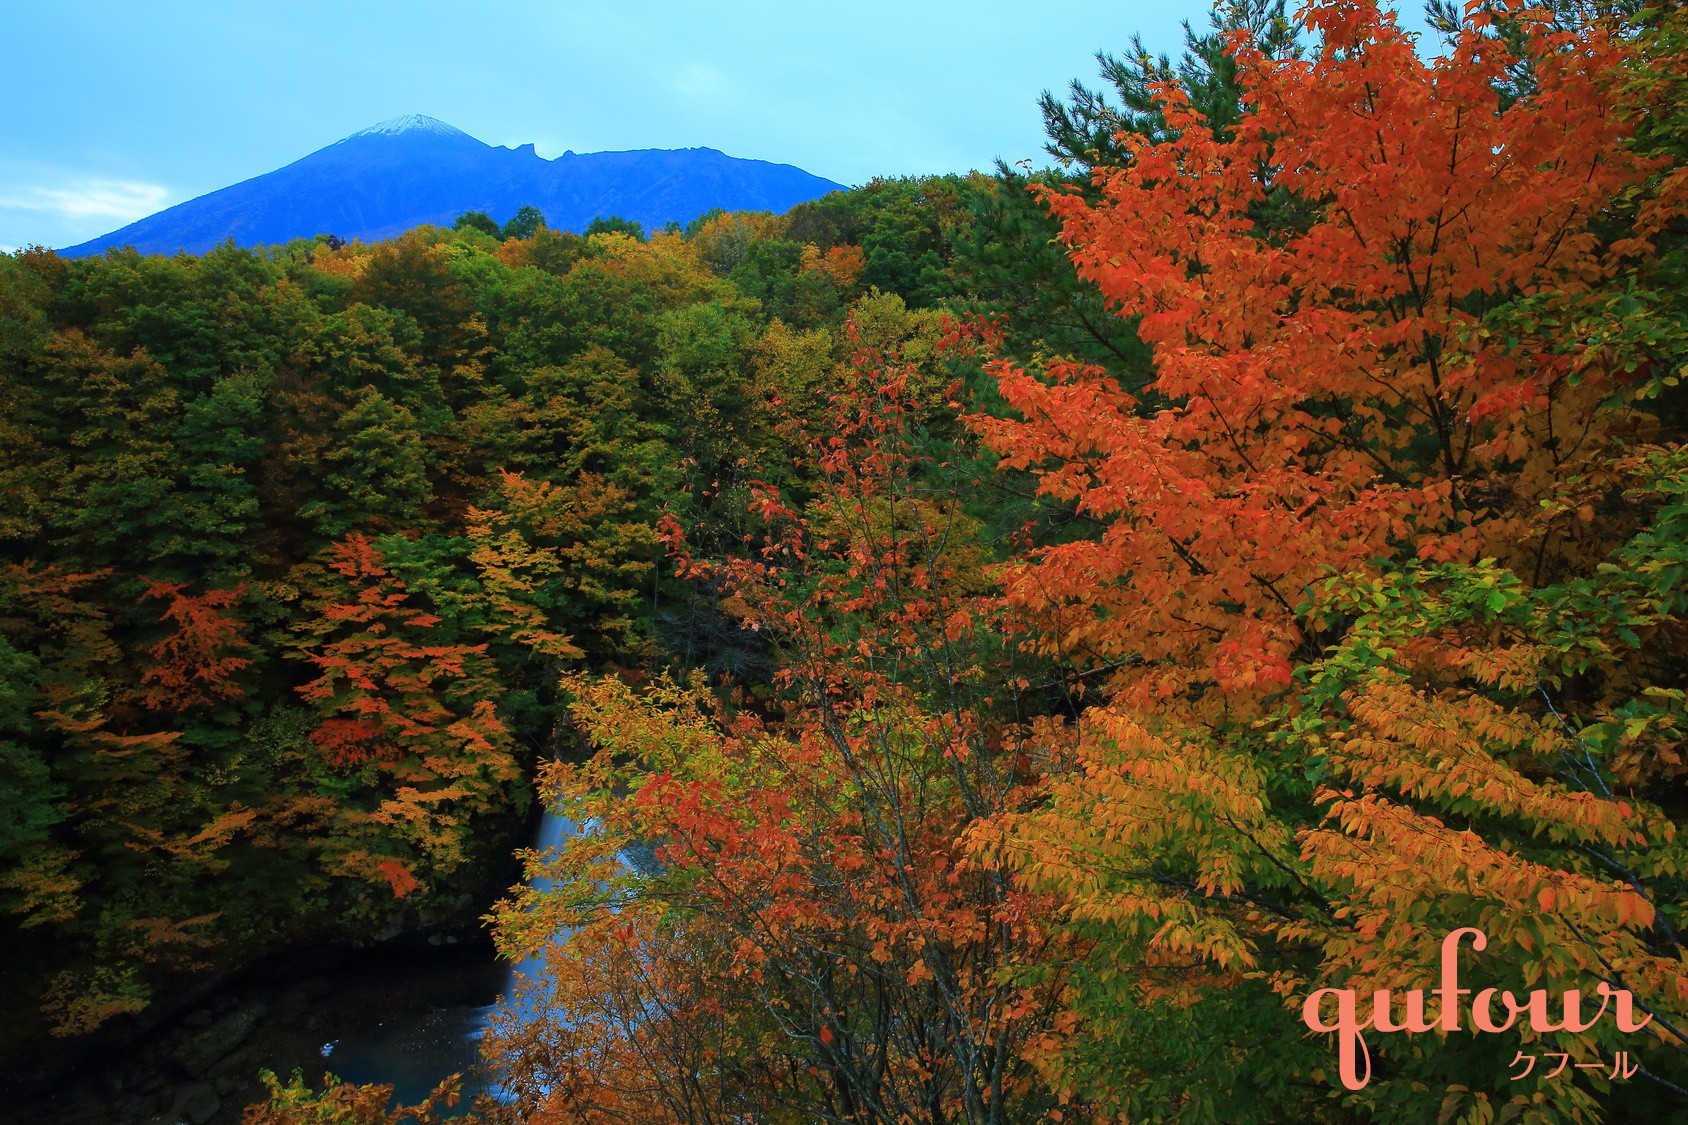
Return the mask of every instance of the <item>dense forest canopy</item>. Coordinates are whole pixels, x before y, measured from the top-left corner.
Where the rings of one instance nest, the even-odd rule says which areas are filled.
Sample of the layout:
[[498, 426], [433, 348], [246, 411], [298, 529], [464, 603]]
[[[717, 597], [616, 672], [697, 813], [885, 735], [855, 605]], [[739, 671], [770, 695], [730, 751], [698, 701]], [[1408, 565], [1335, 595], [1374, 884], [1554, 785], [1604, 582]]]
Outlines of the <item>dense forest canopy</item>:
[[[583, 829], [496, 913], [498, 940], [511, 956], [551, 946], [552, 988], [487, 1039], [510, 1096], [475, 1107], [484, 1121], [1624, 1121], [1688, 1116], [1688, 979], [1683, 961], [1688, 465], [1685, 437], [1688, 23], [1679, 5], [1489, 4], [1439, 11], [1440, 47], [1417, 45], [1367, 0], [1325, 0], [1295, 18], [1280, 0], [1249, 0], [1191, 37], [1183, 60], [1101, 55], [1108, 88], [1045, 98], [1054, 171], [879, 181], [774, 215], [721, 213], [663, 232], [608, 218], [581, 235], [477, 214], [372, 246], [326, 239], [192, 257], [0, 258], [0, 888], [14, 1043], [134, 1020], [161, 986], [307, 940], [367, 941], [467, 909], [539, 796]], [[1387, 1010], [1357, 1048], [1316, 998], [1435, 987], [1446, 936], [1465, 928], [1462, 980], [1550, 1006], [1490, 1031], [1448, 1010]], [[388, 1113], [385, 1090], [278, 1084], [252, 1125], [433, 1119], [435, 1105]], [[1592, 1017], [1594, 996], [1622, 991], [1630, 1020]]]

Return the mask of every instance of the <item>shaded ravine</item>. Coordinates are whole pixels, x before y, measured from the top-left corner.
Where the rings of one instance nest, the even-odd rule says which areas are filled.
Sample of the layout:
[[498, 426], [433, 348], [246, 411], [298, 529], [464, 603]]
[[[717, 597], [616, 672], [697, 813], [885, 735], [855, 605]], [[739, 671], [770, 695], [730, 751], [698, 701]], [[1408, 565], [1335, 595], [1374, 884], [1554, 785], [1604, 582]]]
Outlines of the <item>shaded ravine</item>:
[[[500, 1094], [496, 1079], [481, 1067], [480, 1043], [495, 1012], [504, 1005], [513, 1005], [518, 1019], [530, 1014], [537, 997], [545, 995], [547, 946], [502, 971], [502, 991], [490, 1002], [465, 1004], [436, 1010], [414, 1021], [395, 1021], [358, 1036], [323, 1044], [327, 1068], [340, 1079], [361, 1084], [380, 1083], [393, 1085], [395, 1103], [412, 1105], [426, 1097], [442, 1079], [454, 1073], [464, 1074], [462, 1113], [477, 1093]], [[541, 855], [563, 846], [579, 828], [572, 820], [548, 808], [542, 817], [532, 849]], [[541, 876], [526, 880], [530, 887], [541, 892], [550, 888], [552, 880]]]
[[[492, 1013], [526, 981], [544, 980], [544, 949], [513, 965], [500, 959], [479, 918], [491, 898], [468, 910], [459, 924], [412, 934], [360, 950], [329, 947], [266, 959], [229, 978], [119, 1050], [94, 1053], [40, 1092], [14, 1089], [0, 1093], [0, 1121], [28, 1121], [35, 1125], [164, 1125], [182, 1121], [202, 1125], [239, 1125], [245, 1106], [265, 1099], [258, 1072], [267, 1068], [286, 1078], [297, 1068], [306, 1082], [319, 1087], [328, 1073], [350, 1082], [392, 1084], [396, 1103], [415, 1104], [451, 1073], [464, 1073], [465, 1106], [475, 1092], [497, 1092], [480, 1067], [479, 1045]], [[539, 822], [532, 847], [539, 852], [562, 845], [577, 829], [573, 822], [549, 809]], [[538, 878], [529, 884], [543, 890], [550, 881]]]
[[[237, 1125], [247, 1105], [265, 1099], [258, 1072], [266, 1068], [286, 1077], [297, 1067], [306, 1081], [319, 1086], [326, 1071], [340, 1075], [352, 1059], [322, 1053], [327, 1044], [398, 1042], [403, 1052], [426, 1056], [425, 1045], [457, 1010], [484, 1010], [500, 995], [506, 971], [483, 933], [468, 929], [436, 934], [437, 945], [422, 936], [347, 954], [325, 950], [319, 958], [296, 957], [265, 965], [221, 986], [199, 1003], [116, 1054], [94, 1059], [59, 1081], [45, 1097], [0, 1100], [0, 1121], [26, 1121], [34, 1125], [113, 1125], [191, 1122], [195, 1125]], [[370, 1073], [364, 1080], [399, 1081], [406, 1076]]]

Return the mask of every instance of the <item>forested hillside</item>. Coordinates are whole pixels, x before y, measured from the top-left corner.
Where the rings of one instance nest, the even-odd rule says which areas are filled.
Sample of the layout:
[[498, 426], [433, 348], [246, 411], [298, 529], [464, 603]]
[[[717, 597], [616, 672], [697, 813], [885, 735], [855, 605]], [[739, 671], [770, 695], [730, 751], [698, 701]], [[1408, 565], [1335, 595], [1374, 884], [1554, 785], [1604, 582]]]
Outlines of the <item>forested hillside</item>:
[[[1328, 0], [1292, 25], [1280, 4], [1248, 3], [1178, 62], [1104, 55], [1106, 89], [1045, 100], [1055, 172], [880, 181], [778, 214], [717, 214], [664, 234], [610, 221], [582, 236], [467, 219], [372, 245], [327, 240], [179, 257], [0, 256], [0, 889], [12, 1038], [80, 1035], [141, 1014], [158, 988], [306, 941], [369, 941], [464, 911], [511, 848], [537, 795], [583, 828], [495, 917], [500, 946], [516, 958], [549, 942], [555, 989], [487, 1036], [509, 1097], [475, 1106], [485, 1122], [1620, 1121], [1688, 1119], [1688, 983], [1683, 950], [1688, 504], [1682, 377], [1688, 373], [1688, 20], [1680, 7], [1443, 12], [1440, 51], [1414, 44], [1364, 0]], [[432, 1120], [436, 1106], [387, 1114], [385, 1090], [279, 1084], [251, 1125]], [[1445, 980], [1445, 940], [1464, 929], [1459, 993], [1404, 1000]]]
[[553, 754], [560, 670], [761, 667], [768, 645], [743, 635], [705, 589], [678, 580], [656, 537], [664, 513], [716, 543], [738, 542], [748, 524], [746, 481], [775, 477], [794, 459], [784, 403], [823, 403], [855, 348], [872, 344], [937, 354], [945, 328], [930, 303], [955, 289], [953, 236], [927, 196], [947, 192], [957, 225], [993, 185], [882, 183], [788, 216], [722, 215], [650, 240], [613, 228], [583, 237], [538, 228], [523, 239], [427, 228], [375, 246], [298, 243], [267, 254], [227, 247], [201, 257], [110, 256], [71, 263], [40, 251], [0, 259], [5, 297], [5, 550], [6, 894], [26, 947], [53, 933], [47, 1017], [66, 1034], [143, 1006], [155, 972], [220, 959], [326, 927], [378, 933], [456, 896], [460, 878], [488, 848], [508, 852], [535, 761]]

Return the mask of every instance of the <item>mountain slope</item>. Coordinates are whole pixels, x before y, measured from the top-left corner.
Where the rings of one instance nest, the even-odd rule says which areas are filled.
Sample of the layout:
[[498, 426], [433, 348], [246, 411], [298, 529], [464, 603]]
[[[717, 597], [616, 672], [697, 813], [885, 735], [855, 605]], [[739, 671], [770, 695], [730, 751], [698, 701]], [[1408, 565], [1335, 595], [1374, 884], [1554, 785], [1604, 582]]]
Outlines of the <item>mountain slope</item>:
[[59, 251], [67, 257], [98, 253], [109, 247], [133, 246], [144, 253], [202, 252], [230, 238], [240, 245], [273, 244], [323, 233], [368, 240], [390, 237], [423, 223], [447, 225], [465, 211], [480, 210], [503, 222], [527, 203], [539, 207], [554, 228], [581, 231], [594, 217], [617, 215], [656, 229], [671, 220], [685, 222], [710, 209], [781, 211], [844, 186], [791, 166], [731, 157], [709, 148], [565, 154], [551, 161], [537, 155], [532, 144], [513, 149], [490, 146], [435, 118], [411, 115], [374, 125], [284, 167], [172, 207], [93, 240]]

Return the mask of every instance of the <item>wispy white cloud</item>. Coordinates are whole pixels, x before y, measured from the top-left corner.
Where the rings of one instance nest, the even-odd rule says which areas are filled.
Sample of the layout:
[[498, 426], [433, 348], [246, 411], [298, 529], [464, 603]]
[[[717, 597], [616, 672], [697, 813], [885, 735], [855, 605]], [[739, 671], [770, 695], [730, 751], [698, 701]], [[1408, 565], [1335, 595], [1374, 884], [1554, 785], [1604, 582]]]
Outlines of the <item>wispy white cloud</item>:
[[57, 186], [16, 186], [0, 187], [0, 208], [49, 213], [70, 221], [97, 219], [132, 221], [158, 211], [168, 204], [170, 192], [164, 186], [144, 182], [101, 179], [80, 179]]

